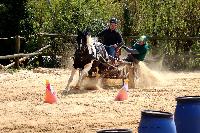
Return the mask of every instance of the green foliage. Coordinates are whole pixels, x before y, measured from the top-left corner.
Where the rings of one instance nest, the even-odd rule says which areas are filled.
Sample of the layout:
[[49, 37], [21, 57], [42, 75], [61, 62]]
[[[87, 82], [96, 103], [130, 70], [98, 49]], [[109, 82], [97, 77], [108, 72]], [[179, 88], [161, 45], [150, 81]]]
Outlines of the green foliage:
[[127, 3], [125, 3], [125, 6], [123, 10], [123, 16], [124, 20], [123, 29], [123, 35], [125, 36], [129, 36], [131, 32], [131, 23], [130, 25], [131, 21], [130, 23], [131, 20], [130, 15], [130, 11], [128, 7]]
[[[136, 35], [158, 36], [162, 38], [175, 37], [183, 38], [180, 40], [151, 40], [152, 55], [157, 55], [164, 56], [164, 63], [173, 69], [191, 69], [199, 67], [199, 58], [196, 57], [200, 51], [199, 42], [195, 40], [185, 39], [185, 37], [200, 36], [200, 0], [170, 0], [166, 1], [160, 0], [123, 0], [125, 1], [117, 0], [48, 0], [42, 0], [38, 1], [32, 0], [1, 0], [0, 5], [0, 36], [4, 36], [7, 37], [20, 34], [26, 37], [28, 44], [27, 51], [32, 51], [37, 50], [41, 42], [38, 36], [29, 36], [38, 33], [47, 33], [70, 34], [76, 34], [77, 28], [81, 29], [90, 28], [94, 36], [107, 26], [107, 22], [112, 17], [116, 17], [119, 21], [120, 19], [119, 28], [125, 36], [130, 35]], [[52, 43], [52, 45], [60, 45], [57, 47], [62, 49], [65, 43], [64, 40], [58, 40], [50, 38], [44, 38], [43, 43]], [[59, 53], [59, 50], [52, 49], [54, 54]], [[67, 45], [68, 50], [71, 46]]]
[[0, 4], [0, 12], [1, 14], [6, 12], [7, 11], [7, 7], [3, 4]]
[[[33, 29], [32, 34], [37, 33], [55, 33], [68, 35], [72, 34], [76, 34], [78, 28], [81, 30], [88, 28], [92, 30], [92, 35], [95, 36], [99, 32], [106, 27], [106, 22], [113, 16], [120, 17], [120, 12], [121, 12], [119, 3], [113, 3], [113, 0], [48, 0], [43, 0], [37, 1], [33, 0], [29, 0], [26, 6], [26, 9], [29, 15], [28, 22], [29, 20], [29, 25], [32, 25]], [[52, 49], [48, 52], [55, 60], [55, 55], [59, 55], [66, 54], [62, 51], [71, 50], [72, 46], [66, 43], [64, 40], [51, 38], [43, 38], [42, 43], [37, 36], [32, 36], [27, 40], [28, 44], [27, 51], [34, 51], [41, 47], [41, 44], [52, 44]], [[25, 24], [27, 21], [23, 21], [22, 24]], [[29, 32], [29, 28], [25, 30]]]
[[131, 2], [137, 3], [137, 6], [132, 6], [130, 10], [136, 11], [134, 18], [134, 23], [138, 23], [133, 31], [138, 31], [141, 36], [143, 34], [151, 36], [158, 36], [162, 38], [171, 37], [179, 37], [184, 40], [177, 40], [171, 41], [167, 40], [161, 43], [156, 40], [152, 40], [151, 44], [154, 51], [152, 53], [156, 54], [160, 54], [161, 56], [165, 56], [165, 60], [164, 63], [169, 67], [177, 70], [181, 69], [194, 68], [199, 67], [199, 58], [193, 56], [192, 57], [193, 53], [198, 53], [199, 49], [197, 41], [193, 40], [187, 40], [183, 38], [188, 37], [199, 36], [200, 32], [200, 0], [173, 0], [169, 1], [151, 0], [135, 0]]
[[21, 34], [21, 32], [20, 21], [26, 18], [26, 14], [25, 10], [26, 0], [1, 0], [0, 3], [0, 36], [3, 37], [9, 37]]
[[[123, 31], [123, 35], [137, 35], [158, 36], [162, 38], [171, 37], [180, 37], [182, 38], [190, 36], [198, 36], [200, 31], [200, 7], [197, 5], [200, 5], [200, 0], [187, 0], [189, 1], [181, 0], [162, 1], [158, 0], [127, 0], [123, 1], [109, 0], [70, 0], [66, 1], [62, 0], [51, 0], [50, 4], [45, 0], [35, 2], [34, 0], [29, 0], [27, 7], [29, 14], [29, 21], [32, 25], [35, 33], [41, 32], [45, 32], [67, 34], [76, 34], [77, 28], [81, 29], [88, 28], [92, 29], [94, 35], [104, 28], [110, 17], [114, 16], [121, 20], [119, 27]], [[192, 57], [184, 57], [198, 52], [199, 49], [197, 41], [185, 40], [177, 40], [171, 41], [167, 40], [165, 41], [151, 40], [152, 54], [154, 55], [165, 56], [165, 64], [166, 64], [173, 69], [188, 68], [196, 67], [199, 63], [195, 58], [193, 61]]]
[[27, 5], [27, 9], [29, 13], [31, 15], [29, 19], [32, 24], [35, 31], [36, 32], [46, 32], [64, 34], [76, 34], [77, 28], [83, 29], [87, 27], [89, 27], [94, 30], [95, 34], [101, 29], [105, 27], [105, 22], [108, 21], [111, 16], [118, 16], [121, 12], [119, 4], [112, 4], [112, 0], [100, 0], [102, 1], [96, 0], [51, 0], [49, 4], [46, 0], [37, 1], [33, 0], [29, 0], [28, 4]]

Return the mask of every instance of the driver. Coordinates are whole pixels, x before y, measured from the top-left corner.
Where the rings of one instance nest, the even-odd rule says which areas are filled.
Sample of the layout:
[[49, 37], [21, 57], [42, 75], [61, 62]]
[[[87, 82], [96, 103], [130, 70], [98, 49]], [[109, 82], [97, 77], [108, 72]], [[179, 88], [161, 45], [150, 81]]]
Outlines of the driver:
[[119, 46], [121, 42], [122, 44], [122, 37], [120, 33], [116, 30], [117, 28], [117, 19], [115, 18], [111, 18], [110, 20], [109, 27], [101, 32], [97, 35], [100, 39], [102, 39], [103, 42], [102, 42], [105, 46], [107, 52], [110, 57], [111, 55], [111, 58], [115, 58], [116, 52], [116, 50]]

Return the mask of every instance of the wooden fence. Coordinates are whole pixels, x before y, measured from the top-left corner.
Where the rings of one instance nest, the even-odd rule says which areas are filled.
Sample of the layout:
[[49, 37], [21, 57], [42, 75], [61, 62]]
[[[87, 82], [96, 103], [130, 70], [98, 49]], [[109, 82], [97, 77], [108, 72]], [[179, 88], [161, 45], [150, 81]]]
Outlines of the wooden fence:
[[[12, 63], [5, 66], [4, 66], [0, 64], [0, 69], [7, 69], [13, 66], [18, 69], [19, 67], [20, 62], [24, 61], [29, 58], [33, 56], [35, 56], [41, 54], [42, 54], [42, 53], [44, 50], [49, 48], [50, 47], [52, 46], [50, 45], [46, 45], [48, 46], [43, 47], [40, 49], [32, 53], [19, 53], [20, 49], [20, 39], [24, 37], [20, 37], [18, 34], [17, 36], [15, 36], [16, 43], [15, 44], [15, 54], [11, 55], [0, 56], [0, 59], [9, 59], [14, 58], [14, 62], [12, 62]], [[0, 38], [1, 39], [10, 39], [8, 38]]]
[[[19, 68], [19, 64], [29, 58], [33, 56], [39, 55], [43, 53], [43, 51], [51, 47], [51, 45], [47, 45], [32, 53], [19, 53], [20, 49], [21, 39], [25, 37], [22, 37], [18, 35], [14, 37], [9, 37], [12, 38], [14, 38], [16, 40], [15, 43], [15, 54], [10, 55], [0, 56], [0, 60], [3, 59], [14, 59], [14, 63], [13, 61], [12, 63], [5, 66], [0, 64], [0, 69], [7, 69], [13, 66], [18, 69]], [[36, 35], [42, 38], [43, 37], [60, 38], [65, 38], [69, 40], [71, 40], [77, 36], [78, 35], [70, 35], [56, 34], [50, 33], [52, 34], [46, 33], [40, 33], [36, 34]], [[4, 39], [5, 40], [10, 39], [8, 38], [0, 38], [0, 39]], [[39, 45], [42, 46], [42, 44]]]

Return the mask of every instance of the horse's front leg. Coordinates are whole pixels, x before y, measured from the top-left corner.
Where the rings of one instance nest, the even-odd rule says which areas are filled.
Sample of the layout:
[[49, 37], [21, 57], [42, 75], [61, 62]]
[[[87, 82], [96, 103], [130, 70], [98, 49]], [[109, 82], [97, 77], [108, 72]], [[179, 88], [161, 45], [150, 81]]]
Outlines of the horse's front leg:
[[84, 77], [88, 75], [88, 71], [92, 68], [93, 61], [92, 59], [91, 63], [89, 63], [85, 65], [83, 70], [81, 71], [78, 82], [77, 87], [79, 87], [80, 88], [82, 84], [82, 82], [84, 78]]
[[69, 86], [72, 81], [74, 76], [76, 72], [76, 69], [74, 67], [73, 70], [71, 72], [70, 79], [69, 77], [68, 83], [65, 89], [67, 91], [71, 90], [70, 89]]

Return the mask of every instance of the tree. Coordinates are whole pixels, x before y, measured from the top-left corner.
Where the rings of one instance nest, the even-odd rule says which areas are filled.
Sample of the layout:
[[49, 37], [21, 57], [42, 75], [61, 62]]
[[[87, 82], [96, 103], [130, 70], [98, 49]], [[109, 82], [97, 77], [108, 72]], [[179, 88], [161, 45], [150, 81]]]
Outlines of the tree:
[[29, 0], [29, 1], [26, 8], [31, 16], [29, 19], [30, 23], [33, 25], [35, 32], [50, 32], [66, 34], [75, 34], [77, 29], [78, 28], [83, 29], [87, 27], [91, 27], [91, 30], [92, 28], [95, 35], [98, 31], [106, 26], [106, 21], [107, 23], [111, 16], [116, 16], [117, 18], [121, 18], [121, 7], [122, 6], [117, 3], [113, 3], [113, 0], [51, 0], [51, 5], [45, 0], [37, 1], [33, 0]]
[[0, 8], [0, 36], [3, 37], [8, 37], [17, 35], [21, 34], [21, 29], [20, 24], [21, 20], [25, 19], [26, 16], [25, 7], [27, 0], [1, 0], [0, 5], [1, 5]]

